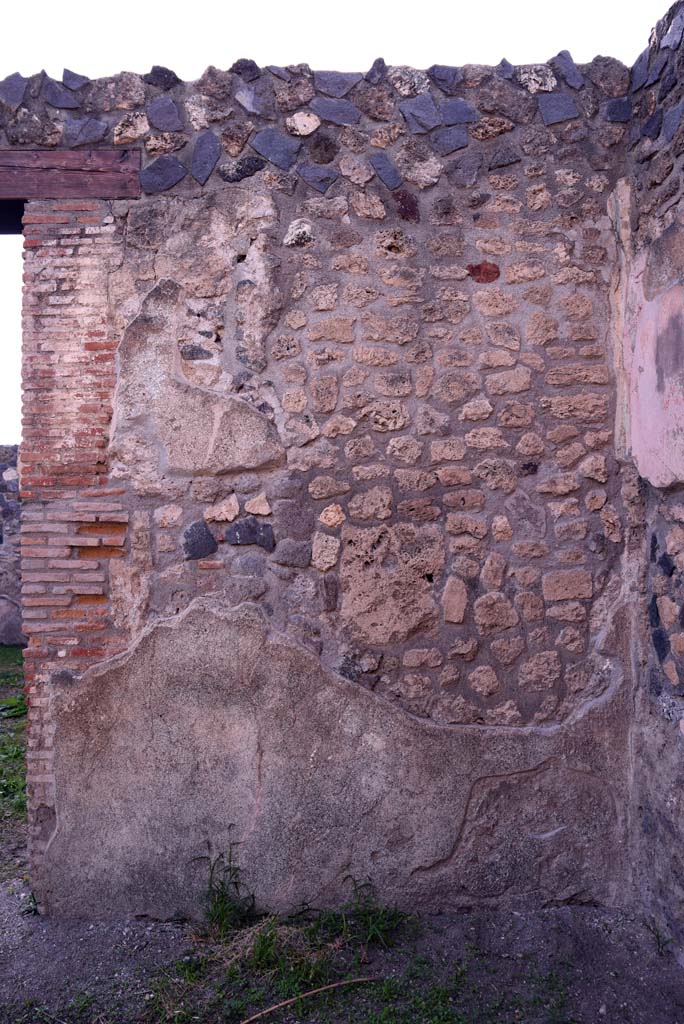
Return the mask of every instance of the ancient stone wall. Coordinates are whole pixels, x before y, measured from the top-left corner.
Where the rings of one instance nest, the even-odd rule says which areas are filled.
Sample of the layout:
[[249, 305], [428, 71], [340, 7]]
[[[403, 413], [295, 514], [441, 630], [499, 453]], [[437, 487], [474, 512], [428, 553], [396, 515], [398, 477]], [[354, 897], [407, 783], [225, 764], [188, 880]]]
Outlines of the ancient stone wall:
[[165, 69], [92, 83], [66, 72], [63, 83], [12, 76], [0, 85], [5, 146], [141, 148], [141, 198], [122, 201], [39, 200], [26, 204], [23, 496], [25, 501], [24, 592], [31, 707], [29, 781], [34, 886], [43, 908], [56, 913], [196, 913], [210, 858], [234, 843], [246, 880], [266, 907], [337, 902], [349, 877], [370, 878], [383, 898], [430, 907], [501, 903], [627, 902], [634, 898], [635, 808], [630, 732], [635, 652], [628, 625], [643, 572], [641, 490], [627, 450], [622, 336], [633, 257], [631, 203], [644, 170], [633, 135], [659, 79], [630, 99], [630, 71], [609, 57], [578, 68], [564, 52], [544, 65], [414, 69], [376, 63], [366, 75], [311, 72], [306, 66], [260, 69], [249, 60], [186, 85]]
[[615, 332], [619, 387], [617, 429], [617, 456], [637, 468], [626, 502], [628, 540], [623, 572], [639, 595], [628, 619], [633, 664], [635, 711], [629, 746], [634, 768], [631, 809], [634, 895], [667, 935], [682, 943], [682, 827], [684, 808], [681, 792], [684, 721], [684, 592], [681, 585], [684, 566], [684, 468], [681, 439], [684, 404], [682, 305], [684, 279], [682, 217], [682, 172], [684, 90], [682, 86], [684, 10], [679, 3], [655, 29], [649, 45], [633, 68], [630, 98], [632, 115], [627, 174], [614, 198], [620, 257], [615, 299]]
[[23, 643], [21, 624], [21, 597], [19, 531], [20, 504], [19, 499], [19, 476], [17, 468], [18, 446], [5, 445], [0, 447], [0, 645], [14, 645]]

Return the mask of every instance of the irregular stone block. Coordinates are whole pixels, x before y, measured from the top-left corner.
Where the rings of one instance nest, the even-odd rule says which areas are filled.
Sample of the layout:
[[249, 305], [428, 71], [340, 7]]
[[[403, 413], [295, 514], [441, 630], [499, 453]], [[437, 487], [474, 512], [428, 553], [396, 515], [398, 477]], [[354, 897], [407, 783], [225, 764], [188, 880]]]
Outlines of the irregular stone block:
[[90, 83], [90, 79], [86, 76], [75, 73], [67, 69], [64, 69], [62, 77], [62, 84], [67, 88], [74, 91], [77, 91], [86, 85]]
[[363, 78], [372, 85], [377, 85], [385, 79], [387, 74], [387, 66], [383, 58], [377, 58], [369, 70]]
[[259, 131], [250, 142], [253, 149], [267, 160], [284, 170], [289, 170], [296, 161], [302, 143], [271, 128]]
[[315, 97], [309, 104], [310, 108], [323, 120], [340, 126], [357, 124], [360, 119], [360, 112], [354, 104], [346, 100], [321, 97]]
[[162, 66], [154, 65], [149, 73], [143, 76], [143, 81], [148, 84], [167, 91], [181, 83], [181, 79], [171, 70]]
[[218, 174], [224, 181], [234, 183], [241, 181], [246, 178], [250, 177], [262, 170], [266, 167], [266, 161], [260, 157], [248, 156], [244, 156], [233, 161], [229, 161], [223, 164], [219, 167]]
[[221, 152], [221, 144], [219, 139], [212, 131], [206, 130], [198, 136], [193, 153], [191, 167], [191, 173], [193, 177], [199, 184], [204, 185], [210, 176], [219, 159]]
[[79, 109], [81, 105], [81, 100], [73, 94], [71, 90], [50, 78], [46, 78], [43, 85], [42, 91], [42, 95], [46, 103], [53, 107], [60, 109]]
[[151, 125], [161, 131], [168, 132], [180, 131], [183, 127], [183, 123], [176, 105], [174, 101], [168, 96], [159, 96], [152, 100], [148, 105], [146, 109], [148, 119]]
[[276, 545], [272, 527], [270, 523], [263, 522], [253, 516], [249, 516], [235, 523], [226, 531], [225, 539], [228, 544], [241, 546], [256, 545], [269, 552], [273, 551]]
[[466, 129], [458, 127], [446, 127], [433, 132], [430, 138], [432, 146], [440, 156], [446, 156], [456, 151], [467, 147], [469, 143], [469, 136]]
[[448, 126], [479, 122], [480, 115], [473, 105], [460, 98], [444, 101], [440, 106], [443, 124]]
[[632, 119], [633, 109], [631, 99], [625, 97], [611, 100], [607, 104], [605, 110], [605, 118], [608, 122], [615, 123], [627, 123]]
[[143, 190], [150, 194], [158, 193], [169, 190], [181, 181], [188, 173], [186, 168], [176, 157], [169, 155], [162, 155], [151, 164], [140, 172], [140, 179]]
[[298, 568], [305, 568], [310, 564], [311, 560], [312, 547], [310, 542], [304, 541], [299, 541], [289, 538], [285, 538], [277, 543], [273, 556], [273, 560], [278, 564]]
[[186, 560], [195, 560], [205, 558], [218, 551], [218, 544], [214, 536], [204, 521], [200, 520], [193, 523], [184, 531], [183, 542], [184, 556]]
[[631, 72], [631, 83], [630, 87], [632, 92], [638, 91], [645, 85], [648, 75], [648, 71], [650, 55], [650, 49], [648, 48], [642, 52], [633, 66]]
[[382, 153], [373, 154], [370, 158], [370, 162], [375, 172], [388, 189], [394, 190], [400, 187], [403, 182], [402, 178], [398, 171], [390, 159], [386, 154]]
[[0, 82], [0, 104], [11, 111], [16, 111], [23, 101], [28, 83], [28, 79], [23, 77], [18, 73], [14, 73]]
[[307, 184], [316, 190], [321, 193], [325, 193], [332, 184], [336, 181], [339, 176], [339, 172], [333, 168], [310, 165], [301, 165], [298, 169], [298, 173]]
[[341, 98], [345, 96], [356, 84], [362, 80], [363, 75], [359, 73], [345, 73], [326, 71], [314, 72], [314, 82], [316, 89], [330, 97]]
[[94, 118], [86, 118], [81, 120], [69, 119], [65, 122], [63, 139], [66, 145], [72, 147], [95, 144], [105, 139], [109, 130], [108, 123]]
[[455, 95], [464, 78], [464, 74], [461, 68], [436, 64], [427, 69], [427, 73], [434, 83], [447, 95]]
[[584, 79], [582, 75], [579, 71], [569, 51], [563, 50], [550, 62], [555, 72], [563, 78], [568, 86], [576, 90], [583, 88], [584, 84]]
[[540, 93], [537, 97], [539, 107], [544, 123], [548, 126], [577, 118], [579, 113], [574, 101], [568, 94], [549, 92], [547, 93]]
[[231, 72], [237, 74], [246, 81], [253, 81], [260, 77], [261, 71], [256, 62], [250, 59], [241, 58], [235, 62], [230, 69]]
[[399, 108], [405, 120], [410, 131], [415, 134], [424, 134], [442, 123], [442, 114], [435, 104], [430, 93], [423, 93], [418, 96], [407, 100], [399, 104]]

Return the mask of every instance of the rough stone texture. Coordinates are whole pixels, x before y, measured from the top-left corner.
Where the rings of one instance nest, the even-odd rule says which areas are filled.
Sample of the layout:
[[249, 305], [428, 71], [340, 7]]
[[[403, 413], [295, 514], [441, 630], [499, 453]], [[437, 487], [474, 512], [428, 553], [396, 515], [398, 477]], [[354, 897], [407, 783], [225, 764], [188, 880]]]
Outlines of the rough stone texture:
[[19, 476], [17, 467], [18, 457], [18, 446], [0, 445], [0, 645], [16, 645], [24, 642], [22, 630], [19, 531], [20, 527]]
[[[382, 899], [438, 905], [646, 901], [661, 918], [666, 885], [648, 878], [649, 862], [665, 864], [672, 810], [655, 774], [661, 752], [675, 790], [684, 633], [681, 627], [684, 517], [672, 413], [681, 409], [677, 311], [682, 295], [678, 207], [683, 156], [677, 35], [669, 18], [634, 75], [608, 57], [578, 68], [565, 51], [547, 65], [413, 69], [376, 63], [366, 77], [298, 68], [261, 70], [248, 60], [182, 84], [161, 70], [78, 85], [76, 115], [42, 102], [39, 78], [0, 82], [3, 132], [9, 146], [127, 146], [143, 151], [142, 198], [124, 203], [32, 201], [26, 209], [24, 627], [27, 633], [30, 716], [29, 790], [34, 888], [42, 907], [57, 913], [194, 913], [205, 877], [194, 858], [240, 842], [240, 863], [262, 904], [278, 908], [338, 901], [344, 876], [371, 877]], [[673, 492], [661, 495], [636, 397], [651, 404]], [[679, 860], [660, 873], [678, 893]]]

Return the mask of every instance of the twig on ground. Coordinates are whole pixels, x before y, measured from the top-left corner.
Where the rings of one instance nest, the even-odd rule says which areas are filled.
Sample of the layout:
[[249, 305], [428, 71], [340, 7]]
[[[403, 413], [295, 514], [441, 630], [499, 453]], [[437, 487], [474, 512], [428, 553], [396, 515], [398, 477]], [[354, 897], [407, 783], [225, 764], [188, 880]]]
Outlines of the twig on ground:
[[383, 980], [379, 977], [361, 977], [359, 978], [345, 980], [330, 984], [308, 991], [279, 1003], [272, 1006], [242, 1021], [241, 1024], [249, 1024], [277, 1010], [303, 999], [317, 994], [344, 986], [356, 984], [377, 982]]

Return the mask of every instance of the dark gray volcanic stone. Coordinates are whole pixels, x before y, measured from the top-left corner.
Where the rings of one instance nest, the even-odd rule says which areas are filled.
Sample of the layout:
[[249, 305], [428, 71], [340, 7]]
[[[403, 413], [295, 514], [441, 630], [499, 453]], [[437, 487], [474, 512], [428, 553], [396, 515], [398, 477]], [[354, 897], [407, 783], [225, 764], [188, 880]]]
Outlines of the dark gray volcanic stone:
[[291, 567], [301, 568], [305, 568], [310, 564], [312, 549], [311, 543], [304, 541], [298, 541], [290, 538], [286, 538], [278, 542], [272, 559], [278, 564]]
[[447, 177], [451, 184], [461, 187], [468, 187], [473, 185], [476, 181], [479, 175], [483, 162], [482, 154], [477, 152], [461, 156], [447, 167]]
[[654, 141], [657, 139], [660, 134], [663, 123], [663, 113], [662, 108], [658, 108], [645, 123], [642, 130], [642, 136], [646, 137]]
[[684, 106], [684, 101], [681, 101], [664, 114], [663, 125], [663, 129], [665, 137], [668, 142], [672, 141], [676, 133], [680, 123]]
[[431, 135], [431, 142], [433, 147], [438, 154], [442, 156], [446, 156], [460, 149], [467, 147], [469, 143], [469, 138], [467, 130], [461, 127], [456, 126], [443, 128], [436, 131]]
[[207, 557], [218, 550], [218, 544], [210, 530], [203, 520], [198, 520], [187, 527], [183, 535], [183, 543], [184, 559], [189, 560], [195, 560]]
[[388, 189], [393, 190], [397, 188], [402, 184], [403, 180], [399, 172], [390, 159], [385, 153], [381, 152], [370, 157], [370, 163], [378, 176]]
[[342, 98], [364, 77], [359, 73], [343, 73], [331, 71], [318, 71], [314, 73], [314, 84], [316, 89], [328, 96], [336, 98]]
[[198, 136], [193, 153], [191, 167], [191, 173], [193, 177], [199, 184], [204, 185], [210, 176], [216, 165], [221, 154], [221, 144], [217, 134], [207, 129]]
[[80, 89], [87, 84], [89, 84], [90, 80], [87, 76], [80, 75], [71, 71], [68, 69], [63, 69], [62, 82], [65, 87], [71, 90], [76, 91]]
[[461, 68], [436, 64], [427, 69], [427, 74], [431, 79], [442, 91], [448, 95], [454, 95], [458, 87], [465, 77]]
[[269, 73], [283, 81], [290, 82], [292, 77], [286, 68], [270, 65], [266, 69]]
[[81, 105], [81, 100], [75, 96], [71, 90], [66, 88], [61, 84], [49, 78], [45, 78], [42, 90], [42, 95], [47, 104], [55, 108], [62, 109], [78, 109]]
[[496, 68], [496, 70], [501, 78], [509, 80], [513, 79], [515, 71], [515, 67], [508, 61], [504, 57]]
[[605, 118], [608, 122], [615, 123], [626, 123], [631, 120], [633, 112], [632, 101], [628, 98], [611, 99], [607, 104], [605, 111]]
[[187, 175], [187, 169], [177, 158], [171, 155], [162, 155], [151, 164], [140, 172], [140, 179], [143, 190], [149, 194], [153, 194], [165, 191], [175, 186]]
[[22, 104], [28, 83], [28, 79], [23, 77], [18, 73], [14, 73], [0, 82], [0, 103], [11, 110], [14, 111]]
[[648, 71], [650, 50], [646, 49], [637, 59], [631, 71], [631, 91], [637, 91], [645, 85], [648, 75]]
[[386, 78], [387, 72], [387, 66], [383, 58], [377, 58], [369, 70], [364, 77], [366, 81], [373, 85], [378, 84]]
[[548, 126], [577, 118], [579, 113], [573, 99], [565, 93], [550, 92], [537, 94], [538, 103], [544, 124]]
[[501, 143], [493, 152], [490, 158], [489, 165], [489, 170], [510, 166], [520, 161], [521, 157], [517, 150], [511, 145], [506, 143]]
[[550, 62], [552, 67], [565, 81], [570, 87], [576, 90], [581, 89], [584, 85], [584, 79], [577, 67], [569, 51], [563, 50], [554, 58]]
[[680, 11], [673, 20], [668, 31], [663, 37], [660, 44], [660, 49], [668, 48], [673, 49], [677, 49], [681, 43], [684, 32], [684, 11]]
[[651, 67], [645, 83], [647, 87], [654, 84], [659, 80], [662, 73], [668, 62], [668, 56], [664, 54], [658, 56], [654, 61]]
[[298, 168], [298, 172], [300, 176], [309, 186], [321, 193], [325, 193], [332, 184], [336, 181], [340, 173], [331, 167], [318, 165], [303, 165]]
[[260, 77], [261, 73], [259, 66], [252, 60], [243, 58], [235, 62], [229, 70], [238, 75], [246, 81], [252, 81]]
[[459, 98], [455, 98], [446, 101], [441, 104], [441, 111], [443, 123], [448, 126], [471, 123], [477, 122], [480, 118], [479, 112], [469, 103], [463, 99]]
[[162, 66], [155, 65], [148, 74], [143, 76], [143, 81], [148, 84], [166, 91], [181, 83], [181, 79], [171, 70]]
[[64, 129], [64, 141], [70, 147], [94, 144], [104, 140], [109, 132], [107, 123], [95, 118], [87, 118], [82, 120], [70, 119], [66, 121]]
[[147, 114], [150, 124], [160, 131], [171, 132], [182, 130], [183, 124], [179, 114], [178, 109], [174, 101], [169, 96], [159, 96], [152, 100], [147, 107]]
[[348, 125], [357, 124], [360, 119], [360, 112], [354, 104], [347, 100], [322, 97], [315, 97], [308, 106], [323, 120], [339, 125]]
[[266, 128], [257, 133], [250, 142], [253, 149], [267, 160], [284, 170], [289, 170], [295, 162], [302, 142], [285, 135], [273, 128]]
[[442, 124], [442, 114], [435, 104], [430, 93], [424, 93], [399, 104], [399, 108], [405, 120], [410, 131], [414, 134], [423, 134]]
[[232, 545], [257, 545], [270, 552], [275, 549], [275, 540], [272, 527], [269, 523], [262, 522], [255, 517], [251, 516], [238, 521], [227, 530], [225, 537], [227, 542]]
[[219, 176], [225, 181], [235, 183], [252, 176], [262, 170], [266, 165], [266, 161], [259, 157], [247, 155], [221, 165], [218, 172]]

